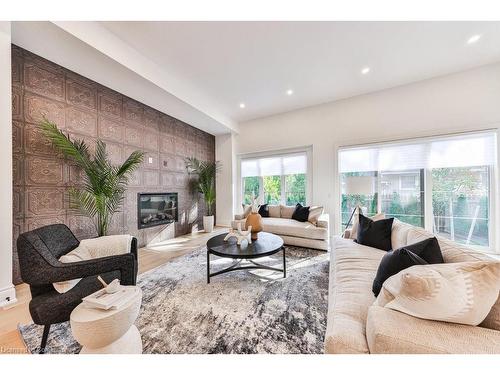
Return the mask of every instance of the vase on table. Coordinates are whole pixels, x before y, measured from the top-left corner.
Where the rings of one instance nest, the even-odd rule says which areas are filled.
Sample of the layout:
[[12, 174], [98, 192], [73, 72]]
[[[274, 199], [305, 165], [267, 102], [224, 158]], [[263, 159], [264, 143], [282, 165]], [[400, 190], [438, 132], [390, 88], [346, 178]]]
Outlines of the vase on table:
[[258, 233], [262, 231], [262, 218], [260, 214], [259, 213], [251, 212], [247, 217], [245, 227], [248, 228], [251, 226], [251, 237], [252, 241], [254, 241], [258, 239]]

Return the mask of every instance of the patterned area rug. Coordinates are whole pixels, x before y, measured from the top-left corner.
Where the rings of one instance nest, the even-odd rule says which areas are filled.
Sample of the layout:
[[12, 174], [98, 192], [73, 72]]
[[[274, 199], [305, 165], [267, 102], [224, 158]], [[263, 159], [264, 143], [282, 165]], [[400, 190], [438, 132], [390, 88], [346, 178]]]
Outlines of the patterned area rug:
[[[287, 276], [284, 280], [281, 273], [265, 270], [237, 271], [213, 277], [208, 285], [206, 281], [206, 249], [202, 248], [188, 255], [183, 256], [139, 276], [138, 284], [143, 290], [143, 301], [141, 311], [136, 323], [142, 337], [144, 353], [322, 353], [326, 323], [327, 309], [329, 253], [293, 247], [287, 247]], [[78, 353], [81, 347], [72, 337], [69, 322], [52, 326], [47, 347], [49, 353]], [[32, 324], [19, 327], [29, 350], [36, 353], [42, 334], [42, 327]], [[230, 265], [231, 260], [211, 256], [212, 272]], [[261, 263], [281, 268], [282, 257], [279, 253], [271, 257], [259, 259]]]

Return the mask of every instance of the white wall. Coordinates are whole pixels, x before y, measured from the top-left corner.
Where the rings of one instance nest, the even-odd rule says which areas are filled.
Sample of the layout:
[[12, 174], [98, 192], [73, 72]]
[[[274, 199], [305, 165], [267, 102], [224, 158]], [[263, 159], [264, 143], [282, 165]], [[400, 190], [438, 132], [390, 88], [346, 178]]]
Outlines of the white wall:
[[15, 302], [15, 291], [12, 282], [12, 209], [12, 146], [11, 79], [11, 33], [10, 22], [0, 22], [0, 161], [0, 237], [2, 241], [0, 248], [0, 306]]
[[[212, 134], [222, 134], [232, 130], [237, 130], [237, 126], [227, 119], [223, 119], [219, 114], [208, 114], [190, 104], [183, 93], [183, 99], [174, 96], [167, 88], [179, 87], [179, 83], [175, 83], [172, 79], [163, 77], [161, 69], [156, 70], [156, 75], [151, 71], [152, 67], [149, 61], [134, 50], [94, 22], [59, 22], [60, 26], [65, 26], [64, 30], [52, 22], [44, 21], [17, 21], [12, 23], [12, 42], [17, 45], [62, 66], [82, 75], [103, 85]], [[205, 101], [201, 107], [207, 107]], [[68, 32], [73, 31], [75, 35]]]
[[[323, 204], [334, 222], [332, 228], [338, 228], [338, 208], [337, 151], [338, 146], [408, 138], [429, 135], [442, 134], [479, 129], [498, 128], [500, 121], [500, 63], [464, 72], [424, 81], [374, 93], [285, 113], [240, 124], [240, 131], [236, 138], [236, 153], [241, 154], [278, 149], [284, 149], [313, 144], [313, 192], [311, 204]], [[236, 205], [240, 201], [238, 193]]]
[[234, 134], [225, 134], [223, 135], [217, 135], [215, 140], [216, 144], [216, 149], [215, 159], [221, 162], [221, 169], [216, 179], [216, 192], [217, 196], [216, 203], [216, 225], [229, 226], [233, 217], [234, 191], [233, 181], [235, 180], [236, 172], [236, 168], [234, 144]]

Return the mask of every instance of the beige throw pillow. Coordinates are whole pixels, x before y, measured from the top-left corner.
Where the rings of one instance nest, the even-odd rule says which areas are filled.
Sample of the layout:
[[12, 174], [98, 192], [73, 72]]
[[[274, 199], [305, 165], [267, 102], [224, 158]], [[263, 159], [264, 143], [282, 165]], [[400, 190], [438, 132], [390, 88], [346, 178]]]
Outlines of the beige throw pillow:
[[296, 207], [294, 206], [290, 206], [280, 205], [280, 209], [281, 209], [280, 213], [280, 217], [282, 218], [291, 219], [295, 210]]
[[381, 292], [375, 301], [376, 305], [393, 309], [423, 319], [451, 322], [475, 326], [479, 324], [486, 318], [497, 299], [500, 289], [500, 262], [491, 261], [481, 261], [477, 262], [449, 263], [413, 266], [391, 277], [384, 282]]
[[281, 216], [281, 209], [279, 205], [270, 205], [266, 206], [268, 207], [269, 216], [275, 218], [280, 218]]
[[[358, 238], [357, 237], [357, 231], [359, 224], [359, 214], [360, 210], [359, 207], [357, 207], [353, 217], [352, 224], [352, 225], [349, 238], [354, 239]], [[372, 220], [375, 221], [381, 220], [386, 218], [384, 213], [377, 213], [377, 214], [369, 218]]]
[[319, 217], [323, 214], [323, 210], [324, 212], [323, 206], [311, 206], [309, 210], [309, 212], [308, 221], [313, 224], [316, 225]]

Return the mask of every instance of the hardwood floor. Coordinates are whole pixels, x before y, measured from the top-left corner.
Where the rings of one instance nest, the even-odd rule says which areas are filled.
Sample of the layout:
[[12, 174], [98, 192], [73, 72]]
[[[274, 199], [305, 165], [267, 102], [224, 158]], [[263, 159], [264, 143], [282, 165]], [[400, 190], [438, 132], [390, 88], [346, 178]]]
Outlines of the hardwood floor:
[[[139, 257], [139, 274], [160, 266], [177, 257], [181, 256], [197, 249], [201, 246], [205, 244], [208, 239], [213, 236], [228, 230], [224, 227], [216, 227], [212, 233], [199, 232], [178, 237], [144, 248], [139, 249], [138, 253]], [[26, 284], [16, 285], [17, 302], [7, 308], [0, 311], [0, 354], [5, 354], [28, 353], [17, 328], [18, 324], [27, 324], [31, 322], [28, 306], [31, 297], [29, 288]]]

